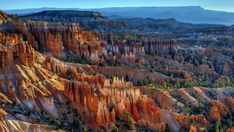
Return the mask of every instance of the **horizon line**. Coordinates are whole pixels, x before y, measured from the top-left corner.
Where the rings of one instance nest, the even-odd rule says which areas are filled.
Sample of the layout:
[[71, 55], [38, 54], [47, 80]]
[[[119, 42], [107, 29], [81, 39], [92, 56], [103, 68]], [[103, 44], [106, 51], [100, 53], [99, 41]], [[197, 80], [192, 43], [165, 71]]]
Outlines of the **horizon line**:
[[107, 7], [91, 8], [86, 8], [70, 7], [40, 7], [30, 8], [26, 8], [10, 9], [4, 9], [3, 11], [19, 10], [23, 10], [38, 9], [50, 9], [50, 8], [54, 9], [52, 8], [57, 9], [77, 9], [82, 10], [82, 9], [86, 10], [97, 9], [101, 9], [116, 8], [154, 8], [152, 7], [157, 8], [166, 8], [171, 7], [169, 8], [184, 7], [199, 7], [205, 10], [218, 11], [230, 13], [234, 13], [234, 11], [230, 11], [218, 10], [205, 8], [201, 6], [197, 5], [185, 6], [181, 5], [183, 6], [121, 6], [111, 7]]

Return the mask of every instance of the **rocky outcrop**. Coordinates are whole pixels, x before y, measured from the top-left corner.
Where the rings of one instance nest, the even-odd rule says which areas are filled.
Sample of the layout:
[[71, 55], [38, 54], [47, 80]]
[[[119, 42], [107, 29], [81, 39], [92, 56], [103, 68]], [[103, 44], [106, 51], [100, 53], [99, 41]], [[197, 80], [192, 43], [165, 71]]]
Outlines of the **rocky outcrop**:
[[[2, 127], [12, 131], [21, 130], [33, 131], [44, 130], [42, 123], [49, 125], [45, 129], [55, 128], [54, 127], [72, 131], [70, 128], [80, 131], [86, 131], [86, 128], [94, 128], [89, 131], [99, 131], [103, 129], [111, 130], [116, 125], [128, 130], [133, 129], [140, 130], [145, 129], [165, 131], [169, 128], [173, 131], [178, 131], [181, 129], [194, 131], [202, 129], [209, 126], [214, 127], [213, 123], [220, 120], [227, 129], [227, 124], [223, 119], [228, 117], [233, 110], [233, 89], [228, 88], [220, 89], [210, 89], [201, 87], [197, 87], [185, 89], [151, 89], [147, 86], [143, 87], [135, 86], [131, 83], [146, 85], [150, 83], [157, 83], [162, 82], [170, 78], [181, 80], [187, 80], [192, 81], [198, 79], [206, 84], [210, 80], [206, 78], [205, 74], [200, 76], [198, 71], [206, 71], [208, 75], [212, 75], [219, 82], [232, 80], [227, 76], [232, 72], [231, 57], [223, 59], [224, 55], [217, 54], [213, 48], [184, 49], [178, 46], [176, 40], [159, 40], [127, 35], [122, 36], [118, 35], [101, 33], [80, 29], [78, 25], [73, 23], [52, 23], [21, 20], [19, 21], [10, 23], [1, 29], [0, 46], [0, 103], [1, 107], [0, 112]], [[93, 65], [72, 63], [72, 62], [84, 61]], [[220, 57], [217, 62], [212, 61], [216, 57]], [[173, 85], [169, 85], [164, 88], [173, 87]], [[217, 76], [222, 73], [226, 76]], [[14, 123], [8, 121], [14, 120]], [[13, 119], [10, 115], [14, 115]], [[70, 62], [63, 62], [62, 60]]]
[[116, 115], [122, 119], [126, 118], [125, 117], [125, 112], [130, 113], [135, 121], [142, 125], [146, 125], [155, 129], [165, 129], [165, 124], [161, 123], [162, 119], [160, 118], [161, 114], [161, 110], [153, 106], [153, 101], [145, 96], [140, 94], [139, 89], [134, 88], [132, 84], [116, 78], [114, 78], [112, 82], [104, 77], [99, 75], [94, 76], [92, 75], [86, 75], [79, 72], [75, 66], [69, 65], [63, 65], [58, 61], [49, 57], [47, 57], [44, 67], [53, 72], [56, 73], [65, 78], [71, 77], [73, 81], [65, 80], [65, 84], [64, 93], [67, 98], [71, 100], [79, 112], [86, 120], [86, 121], [95, 126], [110, 126], [111, 123], [116, 123]]
[[10, 16], [7, 16], [9, 15], [4, 12], [0, 10], [0, 24], [8, 22], [12, 21], [11, 20]]
[[52, 34], [50, 32], [48, 33], [40, 33], [39, 36], [40, 34], [39, 38], [39, 42], [42, 44], [44, 44], [45, 49], [49, 52], [51, 52], [57, 55], [61, 56], [63, 54], [63, 50], [62, 39], [61, 34], [58, 33]]
[[[140, 89], [142, 93], [147, 95], [153, 99], [155, 100], [156, 104], [157, 105], [161, 108], [167, 109], [168, 110], [174, 113], [182, 113], [180, 114], [175, 114], [174, 117], [172, 116], [170, 121], [174, 120], [173, 119], [173, 118], [177, 120], [181, 127], [189, 128], [191, 124], [190, 125], [191, 121], [192, 120], [204, 127], [209, 126], [212, 122], [220, 120], [222, 118], [227, 118], [229, 113], [233, 110], [230, 106], [232, 106], [233, 99], [232, 95], [233, 89], [219, 89], [197, 88], [184, 89], [174, 90], [159, 90], [146, 88], [142, 88]], [[204, 112], [207, 116], [204, 116]], [[171, 129], [174, 126], [170, 126]], [[218, 99], [213, 99], [214, 97]], [[188, 113], [186, 114], [181, 114], [183, 113]]]
[[[104, 33], [95, 33], [91, 31], [77, 30], [72, 29], [78, 26], [63, 24], [42, 22], [45, 24], [40, 24], [40, 22], [29, 22], [32, 24], [21, 24], [21, 28], [20, 32], [24, 34], [29, 42], [37, 50], [39, 49], [44, 52], [55, 52], [63, 55], [59, 56], [68, 60], [78, 60], [76, 54], [80, 53], [78, 57], [83, 59], [87, 63], [105, 65], [109, 64], [114, 65], [124, 64], [132, 66], [133, 65], [144, 65], [146, 69], [154, 70], [155, 67], [163, 73], [168, 72], [163, 70], [169, 70], [169, 73], [178, 74], [174, 72], [180, 70], [176, 67], [179, 67], [181, 71], [190, 73], [194, 78], [193, 82], [197, 83], [200, 75], [197, 75], [196, 71], [209, 72], [212, 84], [220, 75], [231, 76], [233, 75], [233, 68], [232, 63], [233, 53], [231, 49], [230, 50], [232, 41], [231, 37], [228, 33], [212, 29], [227, 29], [228, 27], [218, 25], [199, 27], [202, 25], [194, 25], [178, 23], [173, 19], [164, 20], [142, 19], [134, 19], [118, 21], [119, 20], [110, 20], [99, 21], [100, 14], [95, 12], [65, 11], [46, 11], [30, 15], [24, 18], [33, 18], [34, 20], [55, 21], [59, 22], [61, 20], [71, 22], [78, 20], [83, 21], [83, 18], [85, 22], [79, 23], [82, 29], [94, 29]], [[41, 42], [44, 38], [45, 40], [49, 34], [55, 35], [59, 33], [62, 37], [62, 46], [60, 43], [59, 39], [55, 38], [56, 43], [47, 42], [50, 44], [47, 44], [44, 40], [39, 46], [35, 43]], [[105, 33], [106, 29], [109, 32], [113, 32], [116, 30], [125, 30], [120, 33], [126, 35], [117, 35], [112, 33]], [[76, 55], [66, 55], [67, 51], [61, 53], [61, 48], [66, 51], [66, 47]], [[107, 46], [100, 46], [99, 40], [104, 40]], [[101, 47], [102, 54], [99, 49], [89, 51], [89, 49], [94, 47]], [[134, 30], [134, 34], [124, 34], [130, 30]], [[223, 39], [227, 39], [227, 43], [224, 46], [219, 44], [225, 42]], [[137, 35], [138, 30], [142, 30], [142, 35]], [[159, 56], [165, 62], [158, 61]], [[40, 34], [44, 34], [39, 29], [46, 33], [39, 38]], [[93, 39], [92, 42], [85, 38]], [[207, 46], [211, 42], [215, 44]], [[188, 79], [182, 78], [184, 82]], [[153, 38], [163, 38], [161, 39], [151, 39]], [[171, 62], [174, 64], [169, 64], [166, 62]], [[178, 35], [180, 39], [175, 38]], [[55, 47], [49, 46], [55, 44]], [[172, 26], [171, 22], [176, 25]], [[147, 29], [150, 34], [146, 33]], [[29, 30], [27, 34], [25, 30]], [[81, 32], [85, 32], [83, 36]], [[200, 35], [201, 31], [204, 35]], [[68, 18], [67, 14], [71, 15]], [[53, 37], [48, 37], [53, 40]], [[176, 69], [173, 71], [169, 69]], [[174, 33], [178, 31], [178, 34]]]
[[6, 67], [12, 65], [14, 63], [20, 62], [22, 64], [26, 66], [33, 66], [34, 62], [34, 53], [32, 47], [30, 45], [23, 43], [22, 44], [18, 44], [14, 46], [2, 47], [1, 52], [0, 50], [1, 58], [1, 62], [0, 60], [1, 67], [2, 69], [6, 69]]
[[232, 97], [228, 97], [226, 98], [225, 98], [224, 102], [226, 103], [228, 108], [233, 112], [234, 112], [234, 99]]
[[212, 120], [216, 121], [220, 119], [221, 118], [221, 114], [216, 106], [212, 106], [210, 112], [209, 110], [209, 114], [212, 119]]
[[20, 35], [12, 33], [8, 33], [0, 32], [0, 37], [1, 35], [0, 40], [0, 44], [5, 45], [5, 46], [8, 45], [15, 45], [19, 43], [20, 41], [21, 43], [21, 39], [22, 37]]
[[39, 51], [48, 52], [57, 56], [64, 56], [66, 50], [72, 51], [75, 55], [73, 57], [79, 56], [81, 58], [83, 57], [87, 59], [92, 61], [94, 63], [99, 62], [100, 58], [98, 57], [101, 55], [101, 51], [102, 47], [97, 37], [96, 32], [90, 31], [80, 30], [77, 24], [69, 24], [61, 25], [63, 24], [52, 23], [40, 22], [36, 23], [29, 21], [27, 22], [15, 23], [14, 26], [16, 29], [24, 35], [29, 44], [32, 44], [33, 48], [34, 48]]
[[[63, 96], [64, 84], [63, 79], [54, 74], [46, 69], [42, 68], [42, 64], [45, 59], [43, 55], [33, 49], [26, 41], [25, 43], [21, 38], [19, 43], [15, 41], [5, 43], [5, 40], [1, 42], [1, 48], [0, 52], [1, 56], [0, 79], [0, 103], [2, 110], [2, 112], [0, 108], [0, 114], [5, 115], [0, 118], [2, 132], [6, 130], [11, 131], [36, 131], [43, 130], [48, 131], [57, 128], [56, 120], [59, 120], [59, 127], [62, 126], [67, 129], [74, 124], [74, 119], [79, 124], [80, 120], [74, 118], [78, 118], [76, 111], [74, 111], [67, 113], [63, 116], [59, 116], [67, 111], [71, 111], [74, 107], [70, 105], [64, 105], [68, 101], [64, 95]], [[76, 129], [82, 129], [79, 125]], [[65, 124], [63, 120], [67, 120]], [[59, 108], [64, 107], [64, 110]], [[43, 123], [48, 125], [41, 125]]]
[[[212, 115], [218, 115], [217, 112], [219, 112], [221, 116], [225, 117], [231, 107], [226, 107], [227, 104], [232, 104], [232, 100], [227, 97], [231, 96], [231, 92], [223, 97], [223, 94], [217, 90], [220, 101], [216, 101], [210, 97], [208, 93], [212, 93], [215, 91], [201, 88], [185, 89], [170, 91], [152, 90], [133, 86], [131, 82], [126, 82], [122, 79], [114, 78], [111, 81], [104, 76], [99, 74], [93, 75], [91, 71], [95, 73], [101, 72], [94, 68], [96, 67], [88, 66], [83, 66], [76, 64], [67, 64], [50, 56], [46, 56], [34, 50], [31, 45], [30, 45], [25, 42], [20, 42], [17, 44], [12, 44], [8, 46], [1, 45], [6, 56], [2, 54], [4, 67], [1, 67], [1, 74], [3, 78], [1, 78], [0, 87], [2, 87], [2, 94], [1, 99], [19, 104], [23, 104], [25, 108], [39, 112], [46, 111], [50, 118], [63, 120], [59, 116], [63, 110], [58, 108], [65, 102], [70, 102], [75, 109], [84, 120], [87, 126], [95, 127], [102, 126], [110, 130], [112, 124], [117, 124], [119, 119], [126, 120], [126, 114], [129, 114], [133, 123], [150, 128], [164, 131], [167, 123], [174, 130], [178, 130], [178, 127], [190, 128], [190, 120], [197, 122], [196, 128], [205, 127], [209, 126], [210, 122], [204, 115], [198, 114], [194, 114], [190, 111], [186, 115], [187, 104], [191, 103], [195, 108], [199, 101], [196, 96], [200, 96], [211, 107], [209, 113], [211, 119], [217, 119]], [[21, 114], [17, 115], [16, 114], [17, 120], [27, 120], [28, 116], [25, 117]], [[166, 116], [162, 109], [167, 109], [170, 116]], [[9, 106], [3, 108], [10, 112]], [[31, 124], [35, 124], [39, 122], [33, 121]], [[37, 118], [32, 118], [32, 120], [40, 119], [39, 117]], [[74, 121], [72, 117], [69, 121]], [[178, 124], [175, 128], [175, 123]]]
[[149, 41], [144, 43], [145, 50], [147, 54], [148, 54], [155, 55], [153, 54], [160, 55], [175, 55], [177, 52], [177, 44], [175, 40], [157, 40], [155, 41]]
[[27, 38], [26, 39], [31, 46], [32, 44], [32, 46], [35, 50], [39, 50], [40, 47], [39, 47], [38, 43], [35, 39], [35, 38], [28, 28], [30, 27], [24, 22], [15, 22], [13, 23], [11, 29], [12, 27], [15, 28], [16, 31], [20, 32], [23, 36], [23, 38]]
[[233, 132], [234, 130], [233, 126], [232, 128], [229, 128], [225, 131], [228, 132]]
[[113, 34], [100, 34], [100, 39], [105, 40], [112, 45], [107, 45], [110, 47], [107, 47], [107, 51], [110, 51], [116, 53], [122, 53], [120, 54], [127, 53], [127, 54], [131, 53], [139, 55], [143, 55], [147, 54], [152, 55], [160, 55], [165, 56], [170, 55], [174, 55], [177, 53], [178, 47], [177, 42], [174, 40], [167, 40], [149, 39], [141, 39], [125, 37], [124, 38], [118, 37], [113, 36]]
[[74, 82], [67, 82], [65, 88], [65, 95], [72, 101], [79, 112], [82, 113], [86, 120], [91, 123], [95, 125], [104, 125], [102, 126], [110, 125], [110, 123], [116, 123], [116, 116], [117, 116], [123, 119], [125, 118], [125, 114], [126, 112], [130, 113], [135, 121], [142, 125], [146, 125], [155, 129], [165, 130], [165, 125], [162, 121], [161, 116], [161, 110], [153, 106], [153, 102], [145, 96], [141, 96], [138, 89], [131, 89], [126, 87], [122, 88], [117, 88], [111, 87], [107, 88], [106, 86], [99, 87], [101, 86], [96, 86], [90, 85], [86, 82]]
[[33, 124], [22, 121], [16, 119], [12, 116], [7, 114], [4, 110], [0, 109], [1, 114], [0, 117], [0, 131], [4, 132], [5, 131], [12, 131], [16, 132], [29, 131], [50, 131], [55, 130], [55, 128], [44, 125], [38, 124]]
[[30, 67], [34, 65], [35, 53], [33, 50], [34, 50], [30, 45], [26, 44], [19, 44], [15, 46], [14, 45], [13, 52], [13, 58], [15, 58], [17, 62], [18, 59], [19, 61], [19, 62], [26, 66], [29, 66]]

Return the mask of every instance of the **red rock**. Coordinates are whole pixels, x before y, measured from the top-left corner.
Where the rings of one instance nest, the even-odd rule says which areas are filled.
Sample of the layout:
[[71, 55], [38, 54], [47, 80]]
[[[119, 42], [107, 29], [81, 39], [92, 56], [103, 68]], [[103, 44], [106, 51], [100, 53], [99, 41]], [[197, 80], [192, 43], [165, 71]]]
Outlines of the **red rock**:
[[47, 35], [46, 33], [44, 37], [45, 39], [45, 46], [47, 50], [52, 52], [58, 55], [61, 55], [62, 53], [62, 49], [63, 51], [62, 46], [62, 38], [60, 33], [57, 33], [53, 35], [54, 34], [49, 33]]
[[226, 132], [234, 132], [234, 127], [226, 129]]
[[[130, 89], [122, 89], [123, 84], [120, 85], [113, 82], [108, 89], [105, 87], [95, 91], [85, 82], [89, 82], [89, 79], [93, 80], [99, 76], [92, 76], [84, 75], [79, 77], [80, 85], [75, 85], [79, 82], [75, 82], [74, 88], [71, 88], [71, 82], [67, 82], [67, 85], [65, 89], [65, 95], [78, 106], [80, 106], [76, 108], [82, 113], [84, 117], [87, 117], [87, 119], [90, 123], [98, 125], [102, 125], [106, 124], [115, 123], [115, 116], [120, 116], [118, 117], [124, 118], [124, 113], [129, 112], [132, 116], [135, 121], [142, 119], [146, 120], [157, 126], [158, 123], [162, 122], [161, 115], [161, 110], [157, 108], [152, 106], [153, 100], [148, 98], [144, 96], [140, 96], [136, 94], [138, 90], [137, 89], [133, 91]], [[94, 83], [99, 83], [99, 81], [90, 81], [90, 84]], [[80, 102], [73, 99], [75, 98], [80, 98]], [[91, 119], [95, 119], [95, 123], [93, 120]], [[100, 82], [103, 83], [103, 81]]]
[[30, 45], [26, 44], [17, 44], [17, 45], [8, 47], [8, 48], [1, 49], [0, 53], [1, 57], [0, 64], [1, 64], [1, 68], [5, 69], [8, 66], [12, 65], [15, 62], [13, 61], [17, 61], [24, 65], [29, 66], [33, 66], [34, 64], [34, 53], [33, 49]]
[[189, 132], [198, 132], [197, 128], [195, 126], [191, 125]]
[[209, 112], [209, 114], [212, 119], [212, 120], [216, 121], [220, 119], [221, 118], [221, 114], [218, 109], [218, 107], [214, 106], [212, 106]]
[[232, 97], [229, 97], [225, 98], [225, 101], [227, 105], [232, 112], [234, 112], [234, 99]]
[[211, 105], [216, 107], [220, 113], [221, 115], [226, 116], [228, 113], [228, 108], [223, 104], [219, 101], [213, 100], [209, 103], [211, 103]]

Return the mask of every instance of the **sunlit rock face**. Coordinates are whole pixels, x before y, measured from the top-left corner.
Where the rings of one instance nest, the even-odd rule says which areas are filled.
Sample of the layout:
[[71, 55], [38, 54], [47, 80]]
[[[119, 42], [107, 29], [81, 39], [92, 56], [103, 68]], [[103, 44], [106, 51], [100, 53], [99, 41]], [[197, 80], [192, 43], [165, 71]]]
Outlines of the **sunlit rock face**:
[[[194, 66], [192, 62], [196, 60], [191, 56], [182, 56], [187, 53], [180, 48], [175, 40], [162, 40], [140, 39], [116, 36], [112, 34], [103, 34], [92, 31], [80, 29], [77, 24], [67, 23], [63, 24], [55, 23], [28, 21], [22, 20], [8, 24], [7, 28], [2, 29], [0, 35], [0, 123], [0, 131], [48, 131], [56, 129], [62, 129], [66, 131], [74, 130], [83, 131], [87, 130], [94, 131], [106, 130], [111, 131], [114, 124], [124, 130], [150, 130], [154, 131], [159, 130], [163, 132], [169, 129], [176, 132], [182, 129], [193, 131], [201, 131], [209, 127], [214, 127], [215, 122], [228, 118], [234, 111], [233, 88], [212, 89], [199, 87], [176, 89], [152, 89], [147, 86], [136, 86], [132, 83], [146, 78], [155, 83], [160, 82], [169, 78], [168, 76], [157, 72], [151, 72], [147, 69], [141, 70], [132, 67], [116, 66], [115, 64], [127, 63], [129, 65], [137, 64], [141, 66], [152, 61], [155, 67], [160, 67], [160, 63], [166, 64], [162, 72], [177, 71], [179, 75], [189, 80], [193, 80], [194, 75], [182, 69], [174, 69], [169, 66], [176, 65], [174, 58], [182, 59], [185, 57], [192, 63], [185, 66], [195, 71], [205, 70], [212, 73], [216, 67], [210, 67], [206, 64], [198, 66]], [[226, 65], [218, 68], [224, 76], [220, 76], [219, 81], [228, 80], [227, 76], [231, 71], [231, 65]], [[73, 63], [75, 61], [64, 62], [76, 57], [83, 59], [88, 59], [92, 65]], [[210, 55], [215, 51], [208, 49], [193, 51], [198, 54], [201, 50], [206, 54]], [[226, 125], [227, 131], [233, 130]], [[109, 67], [103, 64], [109, 62]]]
[[116, 82], [113, 82], [113, 84], [110, 84], [110, 87], [106, 87], [105, 85], [101, 87], [100, 86], [95, 88], [95, 84], [93, 87], [88, 85], [87, 83], [80, 81], [82, 82], [75, 82], [67, 84], [65, 90], [65, 94], [68, 98], [74, 102], [74, 104], [79, 111], [85, 115], [82, 116], [86, 117], [87, 121], [95, 125], [108, 125], [111, 123], [116, 123], [115, 117], [118, 116], [123, 119], [125, 118], [124, 115], [125, 112], [129, 112], [132, 116], [135, 121], [141, 123], [141, 125], [146, 125], [146, 121], [147, 123], [152, 124], [153, 128], [164, 130], [165, 125], [162, 121], [161, 116], [161, 110], [158, 108], [153, 106], [152, 100], [140, 94], [139, 89], [131, 89], [131, 87], [126, 87], [126, 84], [119, 82], [120, 84], [119, 86], [114, 88]]
[[[216, 121], [222, 117], [226, 117], [228, 112], [233, 110], [229, 106], [231, 105], [232, 89], [210, 89], [197, 87], [188, 89], [170, 90], [156, 90], [145, 88], [139, 88], [135, 87], [130, 83], [126, 83], [123, 81], [115, 78], [112, 84], [109, 80], [102, 76], [85, 75], [79, 71], [87, 68], [73, 65], [60, 65], [60, 63], [52, 58], [47, 58], [47, 66], [52, 72], [56, 72], [61, 76], [66, 77], [71, 74], [74, 80], [75, 81], [65, 81], [65, 86], [64, 93], [67, 98], [72, 101], [76, 109], [84, 116], [86, 121], [94, 126], [107, 126], [113, 123], [117, 123], [116, 116], [124, 119], [124, 113], [126, 112], [130, 113], [134, 121], [139, 124], [151, 128], [164, 130], [167, 123], [171, 129], [176, 131], [183, 127], [189, 129], [191, 119], [197, 123], [196, 128], [201, 129], [209, 126], [214, 121]], [[204, 116], [203, 112], [205, 112], [210, 117]], [[213, 94], [217, 96], [217, 99], [213, 99]], [[70, 74], [65, 74], [67, 70]], [[51, 67], [57, 67], [52, 69]]]
[[[34, 50], [31, 45], [25, 42], [21, 41], [15, 44], [6, 45], [3, 40], [1, 55], [2, 53], [1, 70], [2, 70], [1, 75], [4, 78], [1, 78], [2, 96], [6, 97], [5, 101], [9, 101], [10, 104], [15, 103], [33, 111], [39, 112], [46, 111], [50, 117], [55, 119], [59, 117], [61, 110], [58, 109], [57, 102], [66, 102], [65, 98], [69, 99], [77, 110], [82, 116], [88, 124], [97, 126], [104, 125], [108, 126], [112, 123], [116, 123], [116, 115], [123, 119], [125, 118], [125, 112], [129, 112], [133, 119], [143, 125], [147, 125], [155, 129], [165, 129], [165, 125], [162, 121], [161, 117], [161, 110], [153, 106], [152, 100], [143, 95], [140, 94], [139, 89], [134, 88], [132, 84], [116, 78], [112, 82], [101, 75], [86, 75], [77, 71], [77, 67], [63, 63], [49, 56], [45, 56]], [[17, 115], [18, 118], [22, 120], [28, 118], [21, 115]], [[75, 78], [75, 81], [66, 80], [71, 78]], [[58, 96], [62, 96], [57, 100]]]
[[33, 124], [22, 121], [16, 119], [11, 115], [5, 112], [4, 110], [0, 109], [0, 120], [1, 124], [0, 131], [4, 132], [5, 131], [13, 131], [17, 132], [24, 131], [50, 131], [54, 130], [54, 128], [44, 125], [37, 124]]
[[161, 55], [167, 57], [171, 57], [176, 55], [178, 47], [175, 40], [141, 40], [128, 38], [122, 42], [122, 39], [108, 34], [100, 34], [96, 32], [92, 31], [84, 30], [80, 29], [77, 24], [65, 24], [42, 22], [37, 22], [29, 21], [25, 22], [23, 21], [21, 22], [13, 23], [15, 30], [22, 33], [24, 38], [37, 50], [43, 52], [48, 52], [57, 56], [68, 56], [66, 52], [70, 51], [74, 54], [73, 57], [77, 55], [78, 57], [87, 59], [93, 64], [101, 64], [105, 61], [114, 61], [111, 63], [115, 64], [115, 61], [134, 63], [144, 64], [144, 58], [140, 56], [148, 54], [151, 55]]
[[[64, 87], [63, 79], [54, 74], [46, 69], [42, 68], [42, 65], [45, 60], [45, 56], [34, 50], [31, 45], [26, 42], [22, 41], [21, 36], [17, 36], [14, 34], [6, 34], [2, 33], [1, 39], [0, 44], [1, 49], [0, 52], [1, 56], [0, 79], [0, 93], [1, 99], [0, 99], [2, 111], [6, 111], [2, 117], [1, 115], [1, 131], [37, 131], [42, 130], [47, 131], [51, 130], [56, 129], [56, 120], [62, 121], [67, 119], [73, 116], [74, 117], [75, 113], [65, 114], [66, 118], [60, 115], [67, 111], [72, 111], [70, 110], [74, 107], [66, 105], [67, 100], [63, 93]], [[68, 124], [66, 129], [73, 124], [75, 118], [73, 118], [65, 123]], [[60, 107], [64, 107], [64, 109], [60, 109]], [[2, 38], [2, 37], [6, 37], [6, 39]]]
[[[125, 112], [130, 113], [135, 121], [140, 123], [142, 125], [146, 125], [147, 121], [152, 126], [148, 126], [157, 129], [165, 129], [165, 125], [162, 121], [161, 116], [161, 110], [153, 106], [153, 101], [149, 98], [141, 94], [138, 89], [133, 87], [131, 83], [115, 78], [112, 83], [107, 79], [103, 76], [99, 75], [95, 76], [91, 75], [86, 75], [79, 72], [76, 67], [62, 64], [50, 57], [47, 57], [44, 67], [49, 70], [56, 73], [65, 78], [69, 78], [70, 75], [75, 81], [65, 80], [65, 84], [64, 93], [67, 98], [72, 101], [75, 107], [83, 116], [87, 122], [95, 126], [108, 126], [112, 123], [116, 123], [116, 116], [123, 119], [125, 118]], [[158, 118], [152, 118], [156, 116]]]
[[55, 53], [55, 54], [60, 55], [64, 52], [62, 50], [63, 46], [62, 48], [61, 34], [55, 33], [54, 35], [50, 33], [46, 34], [42, 34], [40, 33], [41, 36], [39, 37], [40, 39], [40, 43], [46, 44], [45, 45], [45, 49], [47, 49], [49, 53], [50, 52]]
[[0, 10], [0, 24], [8, 22], [12, 21], [11, 20], [10, 16], [8, 15], [4, 12]]
[[[57, 90], [63, 90], [63, 84], [57, 80], [56, 81], [51, 78], [51, 83], [49, 78], [53, 75], [44, 69], [40, 69], [41, 66], [38, 64], [35, 58], [39, 59], [43, 59], [43, 55], [41, 55], [34, 50], [30, 45], [24, 42], [19, 43], [14, 45], [6, 45], [1, 44], [2, 49], [0, 50], [1, 56], [1, 82], [0, 86], [2, 87], [1, 91], [9, 97], [11, 97], [11, 101], [18, 103], [23, 103], [31, 109], [40, 109], [36, 101], [37, 100], [44, 96], [49, 96], [53, 95], [50, 92]], [[54, 83], [54, 85], [51, 84]]]
[[[175, 118], [182, 127], [190, 127], [189, 120], [191, 119], [195, 121], [201, 125], [202, 126], [210, 126], [211, 123], [219, 120], [222, 118], [228, 118], [230, 113], [233, 111], [231, 107], [233, 100], [232, 96], [233, 90], [234, 89], [229, 88], [217, 89], [213, 89], [198, 87], [188, 89], [170, 90], [166, 91], [162, 90], [156, 90], [143, 88], [141, 91], [143, 93], [154, 99], [157, 104], [157, 105], [174, 113], [183, 113], [186, 115], [175, 115]], [[169, 124], [172, 129], [173, 125]], [[191, 114], [190, 116], [187, 114]], [[208, 116], [203, 116], [206, 115]]]
[[32, 47], [41, 52], [48, 53], [49, 53], [58, 57], [69, 57], [68, 52], [70, 52], [73, 54], [72, 58], [76, 57], [83, 58], [87, 59], [88, 60], [92, 62], [90, 63], [96, 64], [100, 63], [102, 59], [99, 57], [102, 56], [103, 49], [105, 49], [97, 37], [97, 33], [93, 31], [89, 31], [83, 30], [80, 29], [77, 24], [65, 24], [63, 25], [55, 23], [39, 22], [35, 22], [27, 21], [29, 22], [14, 23], [15, 30], [21, 32], [25, 38], [32, 46]]
[[22, 44], [19, 44], [11, 46], [6, 46], [6, 47], [2, 45], [2, 48], [0, 53], [1, 55], [1, 67], [2, 69], [6, 69], [6, 67], [8, 67], [14, 63], [14, 61], [18, 61], [24, 65], [29, 66], [33, 66], [34, 62], [34, 55], [33, 48], [29, 45], [24, 43], [20, 43]]

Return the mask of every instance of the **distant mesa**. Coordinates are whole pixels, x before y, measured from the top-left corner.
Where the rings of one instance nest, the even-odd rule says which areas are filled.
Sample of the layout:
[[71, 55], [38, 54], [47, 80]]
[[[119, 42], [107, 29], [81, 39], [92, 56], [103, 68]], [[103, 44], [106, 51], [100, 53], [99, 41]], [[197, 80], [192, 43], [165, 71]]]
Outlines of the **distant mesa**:
[[[81, 10], [88, 11], [95, 11], [99, 12], [104, 16], [110, 19], [114, 19], [133, 18], [146, 18], [163, 19], [174, 18], [179, 21], [183, 22], [199, 24], [221, 24], [230, 25], [234, 24], [234, 13], [230, 12], [219, 11], [211, 10], [206, 10], [199, 6], [186, 6], [182, 7], [125, 7], [111, 8], [89, 9], [83, 9]], [[12, 10], [8, 10], [5, 12], [12, 14], [23, 14], [36, 13], [47, 10], [80, 10], [82, 9], [74, 8], [43, 8], [38, 8], [36, 9], [24, 9]]]
[[106, 18], [101, 15], [101, 13], [93, 11], [85, 11], [67, 10], [54, 10], [52, 11], [44, 11], [33, 14], [26, 15], [23, 17], [30, 17], [32, 19], [36, 19], [36, 21], [39, 17], [41, 21], [42, 20], [59, 21], [68, 22], [86, 21], [93, 21], [106, 20]]

